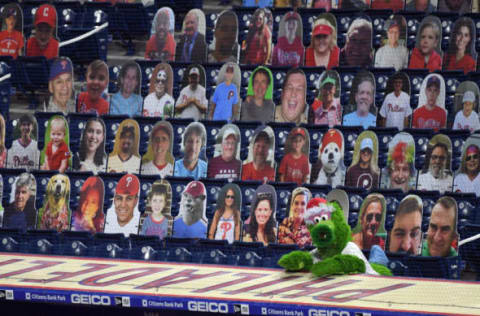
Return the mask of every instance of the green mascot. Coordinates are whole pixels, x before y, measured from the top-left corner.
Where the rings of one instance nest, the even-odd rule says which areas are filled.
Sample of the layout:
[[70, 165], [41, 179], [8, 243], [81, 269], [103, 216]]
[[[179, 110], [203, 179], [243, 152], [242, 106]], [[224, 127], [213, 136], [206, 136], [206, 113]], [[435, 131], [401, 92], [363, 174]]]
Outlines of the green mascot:
[[388, 268], [380, 264], [370, 263], [356, 244], [351, 241], [351, 232], [350, 227], [345, 220], [343, 211], [337, 202], [328, 202], [322, 198], [314, 198], [309, 201], [304, 217], [305, 222], [312, 238], [312, 243], [317, 248], [310, 252], [304, 251], [294, 251], [281, 257], [277, 264], [289, 271], [309, 271], [319, 277], [331, 275], [365, 273], [375, 275], [392, 275]]

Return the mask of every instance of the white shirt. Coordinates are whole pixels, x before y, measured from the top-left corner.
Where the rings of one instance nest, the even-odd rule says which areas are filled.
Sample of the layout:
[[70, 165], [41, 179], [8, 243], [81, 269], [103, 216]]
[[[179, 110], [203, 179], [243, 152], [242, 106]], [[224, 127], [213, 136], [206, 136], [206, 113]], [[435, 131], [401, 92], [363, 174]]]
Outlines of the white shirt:
[[453, 190], [454, 192], [471, 193], [475, 193], [477, 197], [480, 197], [480, 173], [472, 180], [471, 181], [467, 174], [461, 173], [455, 177], [454, 181]]
[[407, 68], [408, 64], [408, 51], [406, 47], [402, 45], [398, 45], [397, 47], [392, 47], [387, 44], [378, 49], [375, 58], [375, 68], [390, 67], [394, 67], [396, 71], [399, 71], [400, 69]]
[[128, 160], [124, 161], [120, 160], [119, 156], [117, 155], [111, 156], [110, 154], [108, 161], [108, 168], [107, 172], [112, 172], [121, 173], [125, 172], [130, 173], [139, 173], [141, 159], [133, 154]]
[[399, 96], [397, 97], [394, 92], [389, 93], [385, 98], [379, 113], [384, 118], [386, 118], [386, 127], [397, 127], [401, 132], [404, 127], [404, 119], [412, 114], [412, 110], [410, 106], [410, 98], [408, 94], [402, 91], [401, 91]]
[[34, 169], [38, 169], [40, 153], [37, 146], [37, 142], [32, 139], [29, 144], [25, 147], [19, 142], [19, 138], [13, 142], [11, 147], [7, 153], [7, 168], [25, 168], [28, 170]]
[[452, 186], [453, 178], [451, 175], [447, 175], [442, 179], [438, 179], [434, 178], [430, 171], [419, 175], [417, 186], [417, 190], [421, 190], [438, 191], [442, 194], [446, 191], [452, 191]]
[[[176, 103], [176, 106], [183, 103], [188, 99], [192, 97], [196, 99], [206, 108], [207, 106], [207, 101], [205, 93], [205, 88], [199, 84], [198, 84], [195, 91], [191, 90], [190, 85], [188, 85], [182, 89]], [[176, 111], [176, 117], [181, 118], [192, 118], [195, 120], [203, 119], [204, 115], [199, 110], [197, 106], [193, 104], [191, 104], [186, 107], [180, 112]]]
[[161, 170], [152, 162], [154, 161], [150, 161], [144, 164], [143, 163], [141, 170], [141, 174], [146, 175], [159, 175], [162, 179], [166, 177], [167, 176], [171, 176], [173, 175], [173, 171], [174, 169], [173, 164], [169, 163], [162, 169]]
[[480, 121], [478, 115], [475, 111], [472, 111], [472, 112], [469, 117], [465, 117], [463, 113], [463, 111], [459, 111], [456, 115], [455, 118], [454, 123], [452, 127], [453, 130], [468, 130], [472, 133], [475, 131], [480, 129]]
[[140, 213], [138, 209], [138, 202], [133, 211], [133, 217], [126, 225], [122, 226], [119, 225], [118, 222], [114, 204], [108, 209], [107, 214], [105, 221], [105, 225], [104, 232], [107, 233], [123, 233], [127, 238], [131, 234], [137, 234], [139, 227]]
[[155, 92], [152, 92], [146, 97], [144, 101], [143, 116], [150, 117], [164, 117], [167, 113], [170, 117], [174, 115], [173, 114], [174, 104], [175, 104], [174, 100], [170, 95], [166, 93], [159, 99], [157, 97]]

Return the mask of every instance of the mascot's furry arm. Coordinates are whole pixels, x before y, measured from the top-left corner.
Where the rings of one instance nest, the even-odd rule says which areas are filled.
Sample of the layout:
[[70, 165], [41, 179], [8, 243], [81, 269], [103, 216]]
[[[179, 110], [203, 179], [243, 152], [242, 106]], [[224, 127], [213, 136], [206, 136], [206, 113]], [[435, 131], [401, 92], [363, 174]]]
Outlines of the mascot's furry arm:
[[360, 249], [351, 241], [351, 231], [349, 226], [344, 219], [343, 211], [336, 202], [330, 203], [323, 199], [319, 198], [315, 198], [309, 201], [304, 218], [311, 235], [313, 244], [317, 248], [311, 252], [301, 251], [294, 251], [281, 257], [278, 264], [283, 267], [288, 271], [309, 271], [318, 276], [322, 276], [338, 274], [352, 274], [361, 273], [391, 275], [391, 272], [386, 267], [379, 265], [371, 265], [367, 260]]

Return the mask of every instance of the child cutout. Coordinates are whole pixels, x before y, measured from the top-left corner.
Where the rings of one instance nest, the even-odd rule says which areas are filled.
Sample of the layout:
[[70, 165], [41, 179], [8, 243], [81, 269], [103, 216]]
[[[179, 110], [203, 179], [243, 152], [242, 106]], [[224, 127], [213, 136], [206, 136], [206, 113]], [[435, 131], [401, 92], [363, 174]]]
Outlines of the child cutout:
[[55, 38], [57, 27], [57, 14], [54, 6], [48, 4], [44, 4], [37, 8], [35, 14], [34, 23], [35, 31], [33, 36], [27, 41], [26, 52], [26, 56], [43, 56], [49, 59], [58, 57], [59, 51], [59, 43]]
[[318, 159], [312, 168], [312, 176], [311, 180], [312, 184], [324, 185], [327, 184], [334, 188], [338, 186], [344, 185], [346, 169], [344, 163], [344, 149], [345, 147], [343, 135], [341, 131], [336, 129], [329, 129], [323, 136], [318, 153]]
[[172, 176], [174, 168], [174, 158], [172, 153], [173, 147], [173, 129], [170, 123], [166, 121], [160, 121], [155, 124], [150, 134], [149, 143], [146, 154], [142, 158], [142, 164], [141, 171], [142, 175], [159, 175], [162, 179], [168, 176]]
[[161, 240], [170, 235], [172, 230], [171, 201], [172, 192], [169, 183], [163, 180], [156, 180], [153, 184], [149, 193], [148, 192], [146, 209], [140, 220], [140, 228], [139, 235], [158, 236]]
[[423, 80], [420, 92], [420, 95], [418, 104], [421, 105], [413, 113], [412, 129], [413, 128], [433, 129], [436, 133], [441, 128], [445, 128], [446, 126], [447, 113], [445, 109], [445, 83], [442, 76], [438, 74], [430, 74]]
[[61, 173], [63, 173], [69, 168], [71, 153], [69, 147], [68, 123], [64, 117], [60, 116], [55, 116], [50, 119], [45, 134], [45, 143], [47, 144], [42, 154], [41, 158], [43, 162], [41, 164], [41, 170], [57, 170]]
[[210, 103], [209, 115], [208, 116], [210, 120], [226, 120], [230, 122], [240, 117], [240, 102], [239, 91], [241, 80], [241, 75], [239, 66], [236, 64], [231, 62], [222, 66], [219, 72], [217, 79], [218, 84], [216, 88]]
[[278, 242], [281, 244], [296, 244], [300, 247], [311, 245], [312, 243], [311, 237], [304, 220], [304, 215], [308, 202], [311, 198], [311, 191], [303, 187], [299, 187], [294, 189], [291, 196], [289, 214], [288, 212], [288, 217], [284, 218], [278, 229]]
[[86, 76], [86, 91], [80, 93], [78, 97], [77, 106], [78, 113], [93, 113], [97, 115], [109, 114], [109, 102], [104, 98], [102, 96], [108, 86], [109, 80], [109, 72], [107, 64], [101, 60], [95, 60], [88, 65]]
[[271, 127], [263, 125], [257, 128], [250, 142], [248, 158], [244, 162], [242, 169], [242, 180], [255, 180], [264, 182], [271, 181], [275, 181], [275, 163], [274, 156], [275, 140], [274, 133]]
[[9, 200], [4, 212], [3, 221], [3, 228], [19, 229], [23, 231], [35, 228], [37, 212], [35, 205], [37, 188], [35, 177], [29, 173], [23, 173], [16, 177], [11, 189], [12, 188]]
[[237, 184], [229, 183], [222, 187], [217, 200], [217, 210], [215, 211], [213, 219], [210, 225], [208, 236], [209, 239], [222, 240], [227, 240], [230, 244], [236, 241], [240, 240], [241, 224], [241, 216], [240, 211], [242, 203], [242, 198], [240, 189]]
[[272, 66], [282, 66], [299, 67], [304, 65], [304, 53], [305, 49], [303, 45], [303, 26], [301, 16], [297, 13], [293, 11], [286, 13], [281, 19], [279, 28], [278, 39], [273, 51], [272, 58]]
[[440, 43], [441, 45], [442, 32], [441, 23], [439, 18], [434, 16], [427, 16], [422, 20], [416, 39], [416, 47], [413, 49], [408, 68], [413, 69], [427, 69], [431, 72], [442, 69], [442, 53]]
[[393, 76], [388, 79], [385, 93], [385, 97], [379, 112], [377, 125], [380, 127], [395, 127], [400, 131], [410, 126], [412, 111], [410, 104], [410, 81], [408, 75], [402, 72], [398, 72]]
[[208, 163], [207, 177], [210, 179], [226, 179], [230, 181], [239, 179], [241, 174], [241, 167], [242, 163], [240, 159], [240, 150], [241, 146], [240, 141], [240, 132], [237, 126], [233, 124], [225, 124], [218, 134], [214, 156]]
[[38, 149], [37, 137], [38, 138], [37, 122], [34, 116], [30, 114], [24, 114], [19, 119], [15, 120], [12, 124], [14, 127], [12, 138], [14, 139], [11, 146], [8, 151], [7, 158], [7, 168], [13, 168], [17, 169], [24, 168], [28, 170], [37, 169], [39, 164], [40, 151]]
[[192, 181], [187, 185], [182, 193], [179, 208], [179, 213], [174, 221], [174, 228], [173, 237], [182, 238], [205, 238], [207, 235], [208, 220], [206, 216], [206, 201], [207, 199], [205, 185], [199, 181]]
[[363, 131], [358, 137], [355, 143], [352, 163], [347, 170], [345, 178], [345, 186], [359, 188], [363, 188], [369, 190], [378, 188], [379, 182], [380, 171], [378, 167], [378, 139], [376, 135], [373, 131]]
[[281, 162], [278, 170], [280, 182], [294, 182], [300, 185], [305, 183], [309, 183], [310, 173], [309, 150], [310, 152], [309, 135], [305, 128], [296, 127], [288, 135], [285, 145], [285, 154]]
[[71, 211], [69, 206], [70, 192], [70, 182], [69, 177], [63, 174], [56, 174], [50, 178], [47, 184], [43, 203], [43, 207], [39, 210], [37, 220], [37, 229], [46, 230], [55, 230], [58, 232], [64, 231], [70, 228]]
[[97, 176], [87, 177], [80, 190], [80, 195], [78, 207], [73, 213], [72, 216], [71, 231], [88, 231], [92, 233], [104, 232], [104, 226], [105, 216], [103, 211], [104, 199], [104, 184], [102, 179]]
[[15, 3], [10, 3], [6, 5], [1, 9], [3, 22], [2, 25], [2, 30], [0, 33], [0, 56], [12, 56], [14, 60], [21, 54], [24, 46], [23, 27], [23, 14], [21, 9], [19, 5]]
[[471, 81], [464, 81], [457, 87], [455, 97], [455, 106], [457, 113], [456, 113], [452, 129], [457, 130], [467, 130], [472, 133], [480, 129], [480, 122], [479, 117], [477, 111], [478, 107], [478, 103], [479, 89], [475, 82]]
[[415, 143], [413, 138], [409, 133], [402, 132], [395, 135], [388, 145], [387, 166], [382, 170], [381, 187], [385, 189], [400, 189], [405, 193], [416, 188], [416, 182], [417, 172], [415, 168]]
[[175, 101], [172, 96], [173, 94], [173, 84], [174, 78], [172, 69], [170, 65], [166, 63], [161, 63], [156, 66], [153, 71], [150, 79], [149, 88], [149, 94], [144, 98], [143, 112], [143, 116], [150, 117], [169, 118], [173, 117]]
[[352, 241], [363, 250], [370, 250], [372, 246], [376, 245], [380, 246], [384, 251], [385, 247], [385, 242], [386, 232], [384, 226], [386, 211], [386, 202], [384, 196], [380, 194], [374, 193], [368, 195], [362, 203], [359, 214], [359, 218], [355, 227], [352, 231]]

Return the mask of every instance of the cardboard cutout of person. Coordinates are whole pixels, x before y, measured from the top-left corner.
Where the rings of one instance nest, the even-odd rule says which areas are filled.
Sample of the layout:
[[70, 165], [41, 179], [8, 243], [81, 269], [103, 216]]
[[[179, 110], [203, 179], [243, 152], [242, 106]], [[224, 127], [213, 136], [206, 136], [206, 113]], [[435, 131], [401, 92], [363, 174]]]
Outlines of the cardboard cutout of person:
[[266, 246], [271, 243], [275, 243], [277, 239], [277, 230], [276, 211], [277, 197], [275, 189], [273, 186], [266, 184], [262, 184], [257, 189], [253, 200], [251, 206], [250, 216], [244, 221], [243, 240], [245, 242], [261, 242]]
[[19, 229], [23, 231], [30, 229], [34, 230], [37, 216], [37, 210], [35, 205], [37, 188], [35, 177], [29, 173], [23, 173], [16, 177], [12, 186], [12, 190], [10, 193], [9, 203], [5, 208], [2, 227], [4, 228]]
[[415, 168], [415, 143], [413, 138], [409, 133], [402, 132], [395, 135], [389, 143], [388, 148], [387, 162], [386, 167], [382, 170], [381, 187], [385, 189], [400, 189], [405, 193], [416, 188], [416, 184], [417, 172]]
[[376, 245], [380, 246], [384, 251], [385, 248], [386, 232], [384, 227], [386, 214], [386, 202], [383, 195], [376, 193], [372, 193], [365, 198], [361, 206], [358, 219], [357, 224], [352, 231], [352, 240], [361, 250], [370, 250], [372, 246]]
[[472, 11], [472, 1], [470, 0], [438, 0], [438, 12], [442, 12], [457, 13], [462, 15], [467, 13], [471, 13]]
[[343, 125], [346, 126], [361, 126], [365, 129], [376, 126], [376, 115], [377, 109], [375, 105], [375, 79], [372, 73], [365, 71], [361, 71], [354, 77], [350, 94], [350, 99], [349, 106], [344, 108]]
[[436, 12], [437, 8], [437, 0], [406, 0], [406, 4], [405, 9], [407, 11], [413, 11], [424, 12], [428, 14], [435, 12]]
[[305, 74], [301, 68], [293, 68], [288, 71], [284, 80], [281, 98], [281, 104], [276, 106], [275, 111], [275, 122], [287, 122], [299, 124], [307, 122], [308, 108], [306, 101], [306, 87], [307, 87]]
[[238, 36], [238, 18], [235, 12], [230, 10], [223, 10], [220, 14], [215, 22], [214, 37], [212, 42], [209, 47], [208, 62], [211, 63], [218, 63], [231, 62], [238, 63], [240, 48], [237, 40]]
[[305, 66], [312, 67], [324, 67], [328, 69], [339, 66], [339, 58], [340, 50], [337, 44], [337, 22], [335, 16], [330, 13], [323, 13], [313, 22], [312, 29], [310, 46], [306, 49]]
[[205, 185], [199, 181], [193, 181], [188, 183], [183, 192], [182, 195], [179, 207], [179, 213], [175, 218], [173, 226], [173, 237], [180, 238], [207, 238], [207, 232], [208, 220], [206, 216], [206, 201], [207, 199]]
[[28, 170], [37, 169], [39, 168], [40, 154], [37, 141], [38, 137], [38, 129], [37, 122], [34, 116], [30, 114], [24, 114], [18, 119], [13, 121], [12, 125], [14, 126], [13, 135], [13, 141], [11, 146], [8, 150], [7, 159], [7, 168], [22, 169], [24, 168]]
[[168, 176], [172, 176], [174, 169], [173, 144], [174, 142], [173, 129], [170, 123], [166, 121], [160, 121], [154, 125], [150, 133], [147, 151], [142, 159], [141, 175], [158, 175], [163, 179]]
[[344, 139], [342, 132], [336, 129], [329, 129], [323, 136], [322, 141], [319, 147], [319, 156], [317, 161], [312, 168], [312, 175], [311, 182], [312, 184], [323, 185], [328, 184], [333, 188], [344, 185], [345, 179], [346, 168], [344, 164], [344, 150], [345, 146]]
[[278, 169], [278, 178], [280, 182], [295, 182], [299, 186], [305, 183], [310, 183], [310, 172], [311, 168], [309, 160], [310, 144], [309, 132], [304, 128], [296, 127], [291, 130], [286, 139], [283, 158]]
[[299, 14], [293, 11], [290, 11], [284, 15], [280, 21], [278, 36], [277, 42], [273, 50], [272, 59], [272, 66], [285, 66], [296, 67], [303, 66], [304, 62], [304, 55], [305, 49], [303, 45], [303, 26], [301, 18]]
[[146, 208], [140, 219], [140, 226], [139, 235], [150, 236], [158, 236], [161, 241], [166, 237], [171, 236], [173, 225], [173, 218], [171, 214], [172, 198], [172, 190], [170, 184], [165, 180], [157, 180], [152, 185], [147, 197]]
[[127, 237], [131, 234], [137, 234], [139, 227], [140, 213], [138, 206], [140, 187], [140, 181], [135, 175], [127, 173], [121, 177], [115, 189], [115, 194], [111, 206], [107, 211], [105, 222], [105, 226], [104, 233], [116, 234], [123, 233]]
[[[404, 17], [400, 15], [396, 15], [384, 22], [384, 30], [385, 32], [382, 37], [382, 46], [377, 51], [375, 57], [375, 68], [388, 68], [393, 67], [397, 71], [408, 67], [408, 57], [409, 53], [406, 44], [406, 38], [407, 34], [406, 21]], [[381, 2], [387, 0], [378, 0]], [[403, 8], [403, 0], [402, 3]]]
[[208, 239], [221, 240], [227, 240], [229, 244], [240, 240], [241, 226], [241, 215], [242, 197], [240, 188], [237, 184], [231, 183], [224, 185], [218, 194], [215, 213], [211, 222], [208, 234]]
[[478, 108], [480, 92], [478, 85], [472, 81], [463, 81], [456, 89], [454, 102], [455, 104], [455, 111], [456, 113], [454, 121], [451, 127], [454, 130], [467, 130], [472, 133], [480, 129], [480, 120], [478, 114]]
[[40, 170], [58, 170], [61, 174], [70, 169], [72, 165], [71, 159], [72, 155], [70, 148], [69, 126], [65, 117], [58, 115], [53, 115], [48, 121], [47, 127], [45, 131], [44, 146], [40, 156]]
[[174, 111], [175, 101], [173, 98], [173, 88], [174, 78], [173, 71], [170, 65], [166, 63], [159, 63], [154, 69], [151, 75], [149, 85], [149, 94], [145, 97], [143, 107], [143, 116], [150, 117], [169, 118], [173, 117]]
[[139, 174], [141, 160], [139, 152], [139, 146], [140, 130], [137, 121], [132, 119], [125, 119], [120, 124], [115, 135], [115, 140], [113, 149], [109, 156], [108, 161], [107, 172], [112, 173], [121, 173], [125, 172]]
[[476, 70], [476, 65], [477, 55], [475, 47], [476, 47], [476, 29], [473, 20], [468, 17], [460, 17], [455, 22], [450, 38], [448, 49], [444, 56], [443, 64], [444, 70], [463, 70], [465, 74]]
[[326, 9], [324, 10], [328, 12], [332, 9], [337, 9], [338, 5], [335, 1], [329, 0], [307, 0], [307, 4], [306, 7], [309, 8]]
[[76, 112], [75, 97], [73, 88], [74, 86], [74, 80], [73, 65], [71, 61], [68, 57], [55, 58], [50, 67], [49, 81], [48, 88], [51, 95], [47, 104], [45, 104], [45, 112], [61, 112], [65, 115]]
[[441, 22], [439, 18], [435, 16], [427, 16], [422, 21], [418, 30], [416, 38], [416, 45], [411, 54], [408, 68], [413, 69], [427, 69], [431, 72], [442, 69], [442, 52], [441, 47], [442, 31]]
[[340, 77], [337, 71], [333, 70], [328, 70], [323, 72], [316, 84], [317, 88], [317, 96], [314, 101], [309, 110], [308, 119], [309, 124], [322, 125], [327, 125], [331, 128], [337, 125], [342, 125], [342, 107], [340, 103], [340, 89], [341, 91]]
[[337, 2], [339, 2], [338, 6], [342, 9], [347, 10], [364, 10], [369, 9], [371, 1], [372, 0], [340, 0]]
[[458, 211], [457, 201], [452, 197], [444, 196], [439, 198], [432, 209], [428, 228], [422, 247], [422, 256], [447, 257], [458, 256], [457, 248], [459, 235], [457, 231]]
[[210, 101], [209, 113], [208, 116], [210, 120], [225, 120], [231, 122], [238, 119], [240, 116], [240, 107], [241, 101], [240, 97], [241, 75], [240, 67], [236, 63], [230, 62], [222, 66], [216, 78], [217, 85]]
[[240, 131], [236, 125], [232, 124], [225, 124], [220, 130], [216, 139], [215, 150], [214, 157], [209, 161], [208, 166], [207, 177], [210, 179], [226, 179], [230, 181], [240, 179], [242, 162], [240, 159], [240, 154], [241, 142]]
[[311, 192], [306, 188], [302, 187], [298, 187], [292, 191], [290, 202], [290, 207], [288, 212], [288, 216], [284, 218], [284, 219], [278, 228], [278, 244], [297, 244], [299, 247], [310, 246], [312, 243], [311, 237], [303, 217], [308, 203], [312, 196]]
[[0, 168], [5, 168], [7, 164], [7, 149], [5, 145], [6, 127], [5, 121], [2, 115], [0, 113]]
[[376, 135], [373, 131], [363, 131], [358, 137], [355, 143], [352, 163], [347, 170], [345, 178], [345, 186], [360, 188], [363, 188], [367, 190], [378, 188], [379, 184], [380, 171], [378, 167], [378, 139]]
[[117, 82], [118, 92], [112, 95], [110, 106], [110, 114], [115, 115], [127, 115], [131, 117], [137, 116], [141, 116], [142, 112], [143, 99], [141, 96], [141, 85], [142, 79], [140, 66], [135, 61], [129, 61], [124, 63], [120, 69]]
[[404, 253], [410, 255], [417, 255], [421, 253], [422, 229], [423, 203], [420, 197], [416, 195], [407, 195], [399, 204], [396, 211], [394, 223], [392, 228], [388, 235], [388, 251], [392, 253]]
[[389, 9], [387, 10], [392, 10], [395, 12], [399, 11], [404, 9], [404, 0], [392, 0], [394, 1], [386, 0], [372, 0], [371, 5], [371, 9], [384, 10]]
[[185, 70], [184, 75], [182, 89], [176, 102], [175, 107], [175, 116], [179, 118], [190, 118], [195, 120], [199, 120], [204, 118], [207, 111], [208, 102], [206, 98], [206, 93], [205, 86], [206, 82], [205, 71], [201, 65], [195, 64], [191, 65]]
[[16, 3], [10, 3], [5, 5], [0, 9], [2, 20], [2, 26], [0, 34], [0, 56], [11, 56], [15, 59], [23, 54], [24, 43], [23, 26], [23, 12], [20, 6]]
[[250, 22], [247, 36], [242, 45], [241, 63], [249, 65], [263, 65], [270, 64], [272, 49], [272, 23], [273, 19], [271, 11], [269, 9], [259, 8], [254, 13]]
[[470, 193], [475, 193], [477, 197], [480, 197], [480, 138], [478, 135], [474, 134], [467, 139], [463, 146], [462, 150], [461, 163], [454, 179], [453, 188], [453, 192]]
[[172, 9], [168, 7], [162, 7], [157, 12], [154, 18], [152, 25], [151, 37], [149, 39], [146, 44], [145, 57], [146, 60], [158, 60], [163, 62], [175, 60], [175, 54], [176, 44], [174, 38], [174, 24], [175, 26], [174, 15]]
[[207, 60], [207, 48], [205, 40], [205, 33], [206, 27], [205, 16], [202, 10], [198, 9], [192, 9], [186, 15], [183, 22], [182, 33], [176, 47], [176, 61], [179, 62], [204, 64]]
[[440, 128], [446, 128], [447, 113], [445, 109], [445, 83], [443, 77], [438, 74], [429, 74], [423, 81], [420, 91], [419, 102], [418, 101], [419, 106], [415, 109], [413, 113], [412, 128], [432, 129], [436, 132], [438, 132]]
[[86, 77], [86, 91], [80, 93], [77, 102], [77, 109], [79, 113], [93, 113], [97, 115], [104, 115], [109, 113], [108, 91], [109, 75], [108, 65], [103, 60], [96, 60], [91, 62], [87, 68]]
[[442, 194], [445, 192], [452, 192], [453, 180], [451, 167], [452, 151], [452, 144], [450, 139], [447, 135], [441, 134], [437, 134], [432, 137], [428, 144], [425, 162], [422, 170], [419, 174], [417, 182], [417, 190], [423, 190], [438, 191]]
[[373, 61], [374, 51], [372, 44], [373, 33], [372, 24], [369, 17], [359, 17], [352, 22], [348, 28], [345, 46], [340, 50], [340, 65], [354, 67], [370, 67]]
[[388, 79], [385, 91], [385, 97], [377, 117], [377, 125], [380, 127], [395, 127], [400, 131], [411, 126], [410, 125], [412, 115], [412, 111], [410, 103], [410, 83], [409, 76], [403, 72], [399, 72]]
[[107, 157], [105, 149], [106, 129], [103, 119], [95, 117], [88, 120], [82, 132], [82, 135], [80, 141], [80, 146], [78, 151], [73, 158], [73, 165], [72, 169], [75, 171], [90, 171], [96, 174], [106, 171], [107, 161]]
[[27, 42], [26, 49], [26, 56], [43, 56], [50, 59], [58, 57], [59, 51], [59, 41], [55, 38], [57, 38], [58, 22], [56, 8], [50, 4], [44, 4], [35, 9], [34, 20], [34, 32]]
[[50, 178], [47, 184], [43, 201], [43, 207], [39, 209], [36, 228], [43, 230], [55, 230], [58, 232], [69, 230], [70, 226], [71, 212], [69, 203], [70, 197], [70, 181], [69, 177], [63, 174], [56, 174]]
[[244, 162], [242, 168], [242, 180], [255, 180], [264, 182], [271, 181], [275, 181], [275, 161], [274, 157], [275, 139], [274, 133], [271, 127], [263, 125], [257, 128], [250, 142], [248, 157]]
[[259, 121], [265, 124], [274, 120], [275, 105], [273, 101], [273, 92], [274, 82], [272, 73], [267, 67], [259, 66], [252, 73], [249, 78], [247, 93], [247, 95], [242, 104], [241, 111], [241, 121]]
[[93, 233], [100, 233], [104, 231], [105, 215], [103, 211], [104, 203], [104, 195], [105, 189], [103, 180], [97, 176], [91, 176], [84, 181], [79, 193], [79, 200], [77, 209], [73, 211], [71, 221], [71, 231], [87, 231]]
[[207, 145], [206, 138], [206, 130], [203, 124], [198, 122], [193, 122], [187, 126], [184, 132], [182, 142], [182, 150], [184, 154], [182, 159], [178, 159], [175, 161], [174, 172], [174, 176], [179, 177], [192, 177], [196, 180], [207, 177], [207, 160], [205, 156], [205, 149]]

